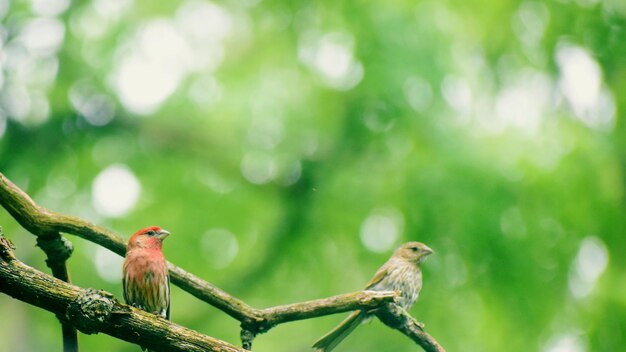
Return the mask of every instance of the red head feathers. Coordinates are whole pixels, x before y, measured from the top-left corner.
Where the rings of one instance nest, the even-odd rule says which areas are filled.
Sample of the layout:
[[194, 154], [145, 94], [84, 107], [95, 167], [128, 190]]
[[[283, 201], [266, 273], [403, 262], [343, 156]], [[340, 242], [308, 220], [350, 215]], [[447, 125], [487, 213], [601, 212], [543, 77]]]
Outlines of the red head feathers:
[[162, 248], [162, 241], [170, 234], [168, 231], [164, 230], [157, 226], [151, 226], [142, 229], [138, 231], [130, 238], [128, 242], [127, 249], [129, 251], [135, 248]]

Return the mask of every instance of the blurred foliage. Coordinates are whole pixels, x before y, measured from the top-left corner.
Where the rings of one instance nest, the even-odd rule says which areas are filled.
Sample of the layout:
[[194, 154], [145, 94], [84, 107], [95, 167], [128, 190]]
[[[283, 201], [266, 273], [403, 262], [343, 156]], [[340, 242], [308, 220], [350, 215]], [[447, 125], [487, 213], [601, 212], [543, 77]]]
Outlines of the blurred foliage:
[[[126, 236], [147, 225], [158, 224], [173, 233], [164, 246], [168, 259], [259, 308], [307, 300], [360, 289], [400, 242], [422, 240], [438, 252], [424, 265], [425, 287], [412, 312], [449, 351], [614, 351], [626, 348], [626, 258], [624, 189], [626, 168], [626, 60], [626, 2], [619, 0], [491, 1], [292, 2], [255, 0], [155, 2], [126, 0], [0, 0], [0, 170], [43, 205], [60, 212], [81, 216]], [[53, 315], [1, 295], [0, 350], [23, 351], [61, 350], [60, 327]], [[120, 257], [71, 235], [76, 251], [69, 264], [74, 284], [111, 291], [121, 299]], [[172, 317], [175, 322], [233, 343], [239, 343], [236, 321], [173, 287]], [[308, 351], [310, 344], [343, 318], [334, 316], [282, 325], [255, 340], [255, 351]], [[416, 351], [409, 339], [375, 321], [360, 328], [338, 348], [344, 351]], [[19, 259], [48, 273], [42, 252], [34, 247], [35, 241], [3, 209], [0, 220], [5, 233], [15, 242]], [[103, 335], [79, 337], [84, 351], [138, 351], [138, 347]]]

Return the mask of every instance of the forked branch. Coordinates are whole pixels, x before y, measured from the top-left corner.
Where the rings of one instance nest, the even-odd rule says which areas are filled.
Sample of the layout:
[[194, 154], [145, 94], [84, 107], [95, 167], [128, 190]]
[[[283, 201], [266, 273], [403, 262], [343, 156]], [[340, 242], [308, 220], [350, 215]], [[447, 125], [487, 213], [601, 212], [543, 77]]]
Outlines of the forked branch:
[[[266, 332], [275, 326], [283, 323], [361, 309], [371, 310], [380, 307], [378, 316], [386, 324], [410, 337], [428, 352], [439, 352], [444, 351], [432, 337], [422, 330], [418, 331], [414, 329], [416, 321], [405, 313], [401, 314], [396, 312], [397, 305], [393, 303], [397, 294], [392, 292], [363, 291], [335, 296], [328, 298], [264, 309], [257, 309], [200, 278], [168, 262], [171, 282], [199, 299], [216, 307], [235, 319], [241, 322], [242, 332], [241, 336], [244, 347], [249, 350], [256, 335]], [[0, 172], [0, 203], [21, 225], [39, 238], [44, 237], [48, 234], [57, 234], [64, 233], [78, 236], [124, 256], [126, 250], [125, 241], [113, 232], [82, 219], [54, 212], [39, 206], [24, 192]], [[165, 329], [170, 326], [161, 322], [156, 326]]]

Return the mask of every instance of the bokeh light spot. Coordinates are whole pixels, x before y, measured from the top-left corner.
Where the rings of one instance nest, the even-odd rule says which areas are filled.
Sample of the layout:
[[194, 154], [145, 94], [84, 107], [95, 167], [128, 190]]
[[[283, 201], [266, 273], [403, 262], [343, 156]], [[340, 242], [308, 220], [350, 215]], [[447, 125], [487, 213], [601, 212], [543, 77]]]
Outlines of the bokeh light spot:
[[131, 111], [138, 114], [149, 114], [153, 112], [175, 91], [186, 72], [193, 59], [191, 49], [185, 39], [171, 21], [163, 19], [157, 19], [144, 24], [136, 33], [132, 42], [134, 48], [123, 56], [114, 75], [114, 85], [123, 104]]
[[264, 116], [254, 120], [251, 122], [248, 134], [248, 139], [252, 145], [268, 150], [276, 147], [283, 138], [284, 132], [284, 126], [280, 118], [280, 117]]
[[86, 121], [95, 126], [103, 126], [112, 121], [115, 111], [115, 104], [111, 98], [104, 94], [100, 93], [92, 86], [86, 82], [82, 81], [72, 85], [70, 92], [70, 100], [73, 106], [80, 115], [84, 117]]
[[583, 239], [577, 255], [572, 265], [569, 277], [569, 289], [573, 296], [577, 298], [583, 298], [587, 296], [592, 292], [599, 277], [605, 270], [609, 262], [608, 252], [606, 247], [602, 240], [595, 236], [591, 236]]
[[70, 4], [70, 0], [31, 0], [31, 7], [34, 13], [41, 16], [56, 16], [61, 14], [66, 11]]
[[361, 63], [354, 58], [353, 53], [354, 39], [350, 36], [343, 33], [330, 33], [318, 38], [315, 34], [305, 34], [300, 42], [298, 54], [301, 60], [319, 74], [325, 84], [333, 88], [340, 90], [349, 90], [358, 84], [363, 79], [363, 67]]
[[520, 6], [512, 21], [513, 30], [520, 40], [525, 44], [529, 46], [534, 46], [538, 45], [544, 34], [549, 18], [549, 12], [545, 5], [538, 1], [524, 1]]
[[132, 8], [134, 4], [134, 0], [94, 0], [93, 3], [94, 8], [98, 14], [106, 18], [119, 18], [126, 13]]
[[0, 139], [3, 137], [6, 131], [7, 119], [5, 114], [1, 109], [0, 112]]
[[251, 151], [246, 153], [241, 162], [241, 171], [244, 177], [250, 182], [256, 184], [263, 184], [272, 180], [276, 172], [276, 166], [272, 157], [267, 153], [260, 151]]
[[221, 101], [223, 96], [223, 88], [219, 81], [211, 75], [204, 75], [192, 83], [189, 90], [189, 96], [194, 103], [200, 107], [206, 109], [213, 107]]
[[472, 104], [472, 97], [469, 83], [463, 78], [449, 75], [445, 77], [441, 85], [441, 90], [444, 98], [449, 105], [458, 112], [466, 115], [471, 112]]
[[556, 59], [560, 69], [560, 75], [559, 86], [562, 93], [569, 103], [576, 117], [592, 127], [605, 128], [612, 128], [614, 123], [615, 105], [613, 97], [609, 90], [602, 85], [602, 76], [600, 67], [586, 49], [572, 45], [563, 43], [557, 46]]
[[64, 25], [60, 20], [52, 18], [35, 18], [26, 23], [20, 35], [20, 39], [29, 51], [41, 55], [50, 55], [55, 53], [60, 47], [63, 42], [65, 31]]
[[277, 169], [276, 182], [284, 186], [289, 186], [295, 183], [300, 179], [302, 172], [302, 165], [300, 160], [289, 154], [284, 154], [275, 158]]
[[80, 37], [92, 40], [100, 38], [107, 34], [111, 26], [110, 21], [101, 15], [99, 15], [93, 7], [83, 7], [85, 8], [78, 9], [74, 15], [70, 19], [70, 28], [73, 33]]
[[360, 231], [360, 238], [365, 247], [371, 251], [380, 253], [390, 250], [402, 233], [404, 225], [404, 219], [402, 214], [395, 208], [381, 208], [373, 211], [362, 223]]
[[426, 111], [431, 104], [433, 95], [431, 86], [427, 81], [422, 78], [418, 77], [410, 77], [405, 80], [404, 85], [404, 91], [405, 97], [408, 102], [413, 109], [417, 112], [422, 112]]
[[194, 0], [185, 2], [178, 10], [176, 15], [181, 28], [197, 40], [204, 41], [218, 41], [223, 39], [231, 32], [232, 22], [230, 14], [221, 7], [214, 3]]
[[169, 69], [154, 62], [145, 61], [135, 57], [131, 57], [122, 61], [116, 76], [116, 86], [120, 100], [129, 110], [138, 114], [149, 114], [155, 111], [164, 100], [172, 94], [177, 87], [181, 78], [179, 69]]
[[514, 127], [530, 133], [536, 133], [541, 125], [541, 118], [545, 111], [549, 106], [553, 88], [552, 82], [544, 75], [529, 69], [520, 71], [512, 84], [503, 88], [495, 98], [495, 110], [497, 121], [494, 129], [506, 127]]
[[25, 86], [14, 84], [0, 92], [2, 105], [6, 111], [8, 116], [15, 120], [23, 122], [25, 121], [31, 110], [31, 103], [30, 96]]
[[95, 264], [97, 273], [100, 277], [108, 282], [113, 283], [121, 283], [122, 279], [122, 268], [123, 258], [120, 256], [103, 247], [98, 246], [96, 249], [95, 258]]
[[141, 186], [138, 180], [132, 172], [127, 166], [119, 164], [114, 164], [102, 171], [95, 179], [92, 186], [92, 202], [97, 212], [105, 216], [112, 217], [120, 217], [125, 215], [137, 204], [141, 190]]
[[[221, 41], [230, 31], [229, 21], [222, 18], [229, 18], [228, 13], [217, 6], [197, 2], [186, 3], [179, 9], [176, 20], [164, 19], [154, 19], [142, 25], [125, 45], [121, 46], [112, 81], [120, 100], [127, 109], [137, 114], [146, 115], [155, 112], [172, 94], [188, 74], [202, 70], [209, 72], [216, 69], [222, 63], [224, 51]], [[207, 101], [211, 103], [221, 100], [221, 87], [209, 79], [193, 86], [193, 99], [202, 103], [202, 90], [208, 87], [212, 90]], [[218, 16], [223, 23], [215, 23]]]
[[587, 349], [584, 343], [578, 334], [572, 333], [567, 334], [561, 334], [551, 337], [544, 347], [543, 352], [586, 352]]
[[591, 57], [587, 51], [578, 47], [564, 45], [559, 48], [556, 55], [559, 66], [561, 70], [561, 88], [564, 94], [574, 107], [578, 113], [596, 103], [599, 93], [601, 80], [600, 75], [600, 69], [597, 63]]

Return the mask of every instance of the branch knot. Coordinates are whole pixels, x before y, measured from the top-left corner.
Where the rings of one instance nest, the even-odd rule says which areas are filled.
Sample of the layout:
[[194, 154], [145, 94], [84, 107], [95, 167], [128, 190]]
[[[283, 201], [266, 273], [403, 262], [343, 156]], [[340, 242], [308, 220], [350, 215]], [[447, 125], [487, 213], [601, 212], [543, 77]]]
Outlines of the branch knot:
[[68, 308], [66, 313], [66, 317], [77, 329], [86, 334], [92, 334], [103, 330], [107, 325], [115, 307], [115, 300], [113, 295], [105, 291], [88, 289], [80, 294]]
[[14, 244], [7, 238], [3, 236], [1, 228], [0, 229], [0, 259], [8, 262], [14, 260], [15, 258], [13, 251], [15, 248]]
[[62, 263], [68, 260], [73, 252], [73, 246], [71, 242], [64, 237], [57, 233], [52, 234], [44, 236], [37, 236], [37, 244], [46, 254], [48, 258], [46, 262], [49, 267], [53, 267], [55, 263]]

